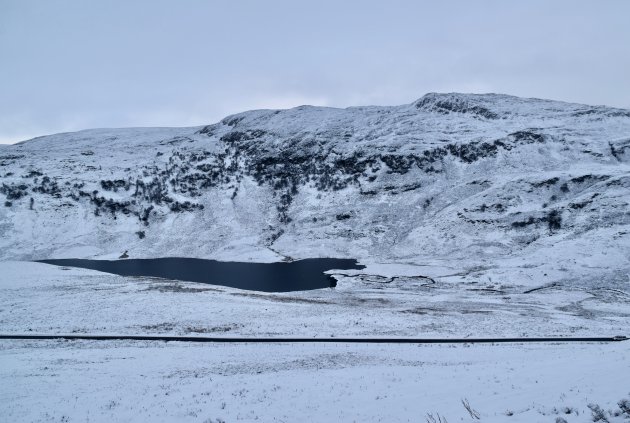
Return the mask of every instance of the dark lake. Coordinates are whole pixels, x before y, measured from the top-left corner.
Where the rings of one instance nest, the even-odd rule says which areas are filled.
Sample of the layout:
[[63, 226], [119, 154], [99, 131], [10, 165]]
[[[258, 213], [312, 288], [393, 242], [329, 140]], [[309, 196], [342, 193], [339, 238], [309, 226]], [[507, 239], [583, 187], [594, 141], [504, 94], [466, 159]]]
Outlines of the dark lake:
[[334, 278], [322, 272], [330, 270], [345, 270], [366, 268], [352, 259], [317, 258], [286, 262], [266, 263], [228, 262], [189, 258], [157, 258], [155, 259], [135, 259], [113, 260], [63, 259], [41, 260], [39, 262], [57, 265], [90, 269], [125, 276], [145, 276], [204, 283], [265, 292], [282, 292], [310, 290], [337, 286]]

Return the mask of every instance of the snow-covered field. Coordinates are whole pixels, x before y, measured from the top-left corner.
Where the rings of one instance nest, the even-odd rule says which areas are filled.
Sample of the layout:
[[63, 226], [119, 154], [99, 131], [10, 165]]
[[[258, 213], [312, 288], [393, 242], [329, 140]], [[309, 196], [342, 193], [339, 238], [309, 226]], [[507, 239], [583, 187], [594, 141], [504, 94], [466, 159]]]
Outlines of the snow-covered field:
[[[408, 345], [286, 344], [270, 345], [250, 344], [228, 345], [146, 342], [3, 341], [0, 345], [0, 407], [3, 421], [98, 422], [150, 421], [155, 422], [227, 422], [301, 422], [425, 422], [428, 414], [443, 416], [449, 422], [475, 422], [462, 405], [463, 398], [478, 413], [482, 422], [555, 422], [558, 416], [569, 422], [592, 422], [588, 404], [597, 404], [605, 410], [618, 410], [617, 401], [630, 397], [630, 357], [627, 344], [518, 345]], [[628, 420], [609, 417], [611, 422]]]
[[[590, 422], [589, 404], [598, 404], [605, 410], [618, 411], [617, 401], [630, 397], [630, 345], [628, 341], [608, 344], [363, 345], [359, 344], [204, 344], [116, 341], [4, 341], [0, 341], [0, 409], [5, 421], [227, 421], [426, 421], [429, 414], [453, 421], [473, 421], [461, 402], [465, 398], [486, 422], [554, 422], [558, 416], [570, 422]], [[598, 290], [541, 289], [527, 294], [508, 287], [502, 292], [439, 278], [437, 267], [426, 269], [436, 280], [400, 278], [385, 284], [395, 274], [414, 274], [414, 266], [368, 265], [364, 279], [344, 277], [335, 289], [275, 294], [156, 279], [121, 277], [92, 271], [25, 262], [0, 262], [0, 332], [10, 333], [162, 334], [232, 336], [401, 336], [436, 337], [624, 335], [630, 326], [629, 295]]]
[[[435, 280], [402, 277], [386, 284], [391, 278], [372, 274], [363, 278], [341, 277], [337, 288], [289, 293], [261, 293], [201, 284], [144, 278], [127, 278], [89, 270], [64, 268], [45, 264], [24, 262], [0, 262], [0, 332], [7, 333], [169, 334], [182, 335], [207, 334], [261, 336], [387, 336], [440, 337], [601, 336], [628, 335], [630, 324], [630, 294], [619, 289], [551, 288], [527, 292], [537, 285], [488, 288], [487, 284], [457, 283], [431, 275]], [[373, 267], [382, 274], [393, 273], [395, 266], [368, 266], [362, 272], [370, 272]], [[400, 266], [400, 273], [410, 272], [409, 267]]]

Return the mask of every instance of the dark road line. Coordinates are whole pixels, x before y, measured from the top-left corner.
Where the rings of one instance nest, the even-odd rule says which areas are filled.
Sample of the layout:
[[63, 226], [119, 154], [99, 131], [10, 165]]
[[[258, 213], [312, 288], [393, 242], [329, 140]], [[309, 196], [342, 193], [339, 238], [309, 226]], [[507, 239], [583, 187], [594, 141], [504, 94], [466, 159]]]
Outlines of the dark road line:
[[183, 342], [212, 343], [362, 343], [385, 344], [448, 344], [459, 343], [463, 344], [472, 343], [537, 343], [596, 342], [616, 342], [630, 339], [625, 336], [603, 337], [553, 337], [519, 338], [438, 338], [434, 339], [428, 338], [315, 338], [293, 337], [212, 337], [190, 336], [130, 335], [52, 335], [0, 334], [0, 340], [94, 340], [99, 341], [122, 340], [146, 341]]

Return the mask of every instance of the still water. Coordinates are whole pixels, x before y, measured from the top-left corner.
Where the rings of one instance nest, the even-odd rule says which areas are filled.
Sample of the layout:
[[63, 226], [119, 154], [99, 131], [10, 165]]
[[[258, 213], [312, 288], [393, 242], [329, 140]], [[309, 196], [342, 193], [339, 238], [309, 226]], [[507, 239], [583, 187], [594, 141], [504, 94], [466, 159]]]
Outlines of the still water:
[[130, 259], [109, 261], [105, 260], [71, 259], [42, 260], [38, 262], [62, 266], [85, 268], [125, 276], [145, 276], [204, 283], [265, 292], [285, 292], [318, 289], [336, 286], [336, 280], [323, 272], [333, 270], [365, 269], [353, 259], [316, 258], [287, 262], [265, 263], [231, 262], [189, 258], [157, 258], [153, 259]]

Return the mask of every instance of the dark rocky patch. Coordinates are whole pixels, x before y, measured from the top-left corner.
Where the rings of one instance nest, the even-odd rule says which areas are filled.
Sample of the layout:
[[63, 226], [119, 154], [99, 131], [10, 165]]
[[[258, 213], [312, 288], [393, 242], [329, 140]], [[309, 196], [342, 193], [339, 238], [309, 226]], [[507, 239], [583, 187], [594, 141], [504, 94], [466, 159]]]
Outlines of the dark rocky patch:
[[541, 223], [547, 223], [548, 229], [552, 232], [561, 229], [562, 225], [562, 219], [561, 212], [555, 209], [550, 211], [545, 215], [541, 217], [536, 217], [530, 216], [525, 220], [512, 222], [511, 225], [512, 228], [523, 228], [532, 225], [537, 225]]
[[471, 104], [469, 101], [457, 98], [450, 98], [438, 99], [433, 96], [426, 96], [415, 104], [416, 108], [443, 114], [456, 113], [460, 113], [469, 114], [475, 117], [493, 120], [501, 118], [498, 114], [481, 105]]
[[554, 177], [540, 182], [534, 183], [530, 183], [531, 186], [538, 188], [542, 187], [551, 186], [555, 184], [559, 181], [559, 178], [558, 177]]

